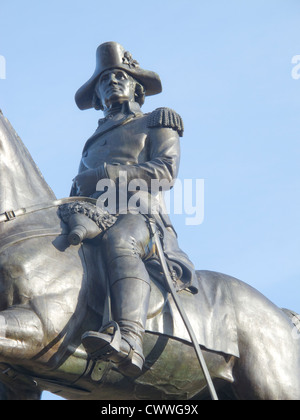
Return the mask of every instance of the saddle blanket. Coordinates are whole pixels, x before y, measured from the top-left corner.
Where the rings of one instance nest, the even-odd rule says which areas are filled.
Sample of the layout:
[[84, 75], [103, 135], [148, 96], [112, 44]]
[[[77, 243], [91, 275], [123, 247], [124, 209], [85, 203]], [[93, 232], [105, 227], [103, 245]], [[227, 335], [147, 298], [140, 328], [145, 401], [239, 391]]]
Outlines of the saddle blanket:
[[[198, 287], [198, 294], [193, 294], [186, 289], [179, 292], [181, 302], [200, 345], [210, 350], [234, 356], [239, 357], [237, 330], [237, 324], [234, 306], [232, 302], [231, 293], [228, 281], [232, 278], [223, 274], [208, 271], [197, 271]], [[166, 292], [160, 281], [149, 273], [152, 281], [150, 305], [146, 328], [146, 332], [164, 335], [188, 342], [192, 342], [170, 293]], [[91, 247], [84, 246], [86, 251], [90, 250], [91, 254], [85, 251], [86, 260], [98, 261], [98, 271], [93, 273], [92, 268], [88, 277], [88, 306], [102, 317], [106, 292], [106, 286], [104, 266], [100, 253]], [[95, 265], [87, 263], [91, 268]]]
[[[237, 357], [239, 357], [238, 339], [237, 332], [237, 324], [235, 312], [231, 297], [231, 292], [227, 282], [230, 277], [219, 273], [208, 271], [197, 271], [197, 275], [199, 286], [199, 290], [198, 294], [194, 295], [185, 290], [178, 293], [183, 307], [192, 327], [199, 344], [209, 350], [220, 352]], [[167, 294], [165, 304], [160, 312], [147, 320], [146, 331], [154, 333], [161, 334], [189, 342], [192, 342], [179, 312], [171, 295]]]

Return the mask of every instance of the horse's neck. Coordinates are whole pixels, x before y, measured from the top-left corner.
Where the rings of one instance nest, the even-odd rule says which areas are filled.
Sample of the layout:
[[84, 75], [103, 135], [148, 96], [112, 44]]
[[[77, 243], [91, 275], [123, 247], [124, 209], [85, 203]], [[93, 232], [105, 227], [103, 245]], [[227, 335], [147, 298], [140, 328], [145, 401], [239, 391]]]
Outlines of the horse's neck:
[[0, 113], [0, 213], [10, 210], [15, 210], [21, 207], [26, 207], [49, 201], [55, 199], [55, 195], [45, 181], [38, 168], [24, 145], [7, 119]]

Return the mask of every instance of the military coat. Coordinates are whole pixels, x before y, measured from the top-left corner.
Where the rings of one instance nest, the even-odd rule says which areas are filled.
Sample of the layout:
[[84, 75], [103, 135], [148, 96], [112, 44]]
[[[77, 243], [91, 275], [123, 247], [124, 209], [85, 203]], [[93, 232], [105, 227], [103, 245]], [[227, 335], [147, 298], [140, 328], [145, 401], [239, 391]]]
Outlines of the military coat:
[[[170, 189], [174, 183], [178, 174], [180, 159], [180, 137], [183, 133], [183, 125], [181, 117], [175, 112], [167, 108], [160, 108], [148, 114], [143, 114], [140, 110], [117, 115], [115, 118], [106, 118], [99, 120], [99, 126], [93, 135], [89, 138], [84, 147], [79, 169], [79, 174], [89, 169], [103, 168], [106, 177], [120, 187], [120, 174], [125, 173], [128, 185], [136, 180], [142, 180], [147, 187], [147, 191], [140, 191], [139, 196], [145, 208], [151, 212], [150, 202], [156, 203], [154, 216], [162, 231], [164, 249], [171, 271], [177, 275], [177, 285], [179, 289], [188, 288], [194, 292], [196, 291], [196, 279], [194, 267], [186, 254], [179, 248], [176, 233], [167, 213], [162, 190]], [[153, 186], [153, 180], [157, 180], [163, 187], [159, 190]], [[91, 197], [98, 198], [101, 192], [95, 192]], [[76, 195], [73, 190], [70, 195]], [[149, 200], [154, 197], [154, 202]]]

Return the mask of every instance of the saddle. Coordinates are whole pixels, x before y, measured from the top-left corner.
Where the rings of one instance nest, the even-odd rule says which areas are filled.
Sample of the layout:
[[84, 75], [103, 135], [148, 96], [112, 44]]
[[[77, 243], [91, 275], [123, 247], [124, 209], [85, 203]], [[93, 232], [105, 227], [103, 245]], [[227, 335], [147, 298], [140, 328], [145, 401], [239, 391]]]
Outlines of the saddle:
[[[212, 276], [206, 276], [197, 272], [198, 287], [199, 293], [195, 296], [190, 288], [176, 292], [181, 294], [183, 306], [189, 317], [190, 322], [194, 320], [194, 329], [199, 343], [208, 349], [218, 351], [238, 357], [239, 353], [237, 342], [236, 320], [234, 308], [231, 302], [230, 292], [224, 279], [213, 281]], [[144, 262], [151, 280], [151, 292], [147, 320], [146, 331], [156, 334], [161, 334], [189, 342], [191, 342], [190, 336], [173, 299], [171, 295], [164, 286], [165, 280], [159, 261], [153, 256]], [[70, 226], [69, 243], [77, 245], [85, 239], [97, 240], [103, 232], [115, 223], [118, 218], [88, 203], [76, 203], [60, 206], [60, 217]], [[106, 325], [111, 320], [108, 307], [109, 288], [106, 277], [105, 261], [102, 260], [101, 241], [97, 247], [94, 242], [89, 243], [85, 240], [83, 247], [90, 273], [91, 280], [88, 287], [88, 305], [97, 313], [102, 316], [102, 326]]]
[[[208, 271], [196, 271], [199, 290], [199, 294], [194, 294], [188, 289], [178, 291], [183, 307], [191, 322], [199, 344], [209, 350], [215, 351], [234, 356], [239, 357], [235, 309], [231, 300], [230, 290], [221, 274]], [[163, 287], [163, 274], [158, 263], [151, 259], [146, 265], [151, 281], [151, 292], [146, 327], [146, 333], [165, 336], [186, 342], [191, 343], [189, 334], [179, 313], [170, 293]], [[96, 312], [97, 316], [102, 320], [105, 311], [106, 291], [105, 264], [102, 260], [101, 249], [88, 243], [83, 243], [82, 248], [86, 263], [87, 271], [88, 292], [87, 301], [89, 308]]]

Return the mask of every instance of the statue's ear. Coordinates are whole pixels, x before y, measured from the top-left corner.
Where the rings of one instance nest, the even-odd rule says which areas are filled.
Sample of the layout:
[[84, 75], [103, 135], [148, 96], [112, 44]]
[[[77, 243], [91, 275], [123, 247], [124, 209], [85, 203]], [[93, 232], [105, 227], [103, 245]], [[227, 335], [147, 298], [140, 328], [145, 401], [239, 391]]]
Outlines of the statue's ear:
[[93, 108], [95, 108], [97, 110], [102, 110], [103, 112], [104, 108], [102, 104], [102, 101], [101, 100], [95, 90], [93, 96], [92, 100], [92, 104]]
[[136, 82], [135, 93], [135, 101], [142, 107], [145, 101], [145, 94], [146, 92], [144, 86], [142, 85], [138, 82]]

